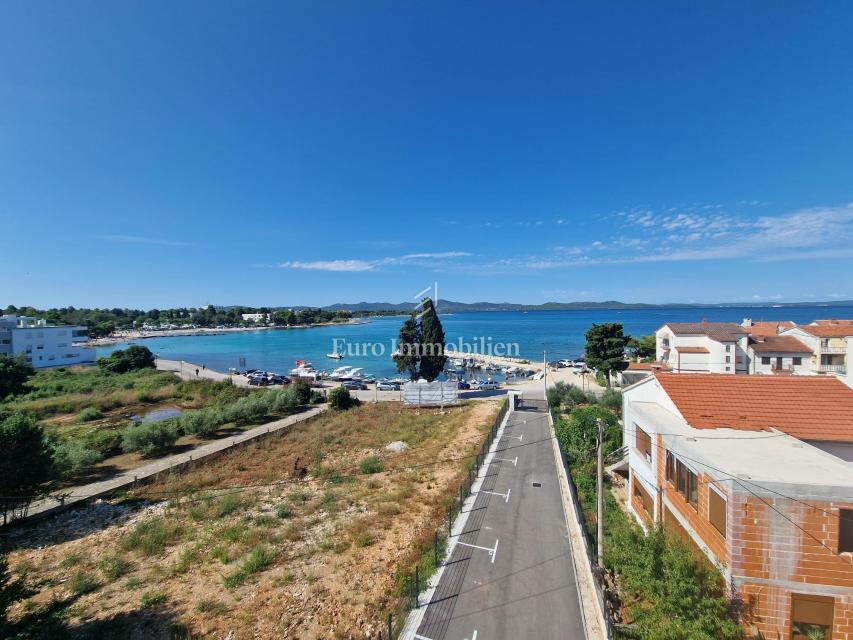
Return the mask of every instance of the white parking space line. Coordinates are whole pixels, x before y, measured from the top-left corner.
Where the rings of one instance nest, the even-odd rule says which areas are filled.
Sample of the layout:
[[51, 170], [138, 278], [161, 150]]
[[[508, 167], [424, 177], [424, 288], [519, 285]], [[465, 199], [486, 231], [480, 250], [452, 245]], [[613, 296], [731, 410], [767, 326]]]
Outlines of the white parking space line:
[[464, 640], [476, 640], [477, 638], [477, 630], [474, 630], [473, 634], [470, 639], [465, 638], [467, 639]]
[[481, 490], [475, 493], [484, 493], [493, 495], [497, 495], [502, 497], [505, 498], [505, 502], [508, 503], [510, 493], [511, 489], [508, 489], [506, 493], [502, 493], [491, 491], [485, 490]]
[[523, 439], [523, 435], [525, 434], [521, 434], [517, 436], [504, 436], [504, 438], [510, 439], [508, 438], [516, 439], [520, 441], [524, 440]]
[[456, 544], [469, 547], [487, 551], [491, 559], [491, 563], [494, 563], [498, 546], [499, 540], [500, 539], [496, 539], [494, 548], [485, 547], [478, 545], [461, 542], [457, 542]]
[[517, 455], [515, 459], [492, 458], [496, 461], [501, 461], [510, 462], [514, 465], [512, 466], [517, 466], [518, 459]]

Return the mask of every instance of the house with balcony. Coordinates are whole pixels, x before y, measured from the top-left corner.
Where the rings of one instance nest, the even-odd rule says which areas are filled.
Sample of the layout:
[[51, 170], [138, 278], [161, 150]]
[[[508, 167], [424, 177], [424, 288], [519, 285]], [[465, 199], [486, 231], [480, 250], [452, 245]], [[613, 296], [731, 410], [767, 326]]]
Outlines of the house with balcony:
[[732, 374], [749, 372], [748, 347], [748, 330], [736, 323], [700, 322], [696, 323], [667, 323], [656, 331], [656, 360], [677, 373], [721, 373]]
[[818, 321], [817, 323], [802, 325], [783, 330], [780, 336], [789, 336], [797, 339], [809, 347], [812, 353], [810, 360], [810, 365], [813, 372], [820, 374], [846, 375], [851, 346], [853, 346], [853, 321]]
[[95, 362], [95, 350], [84, 346], [89, 338], [86, 326], [65, 326], [49, 325], [45, 320], [30, 317], [13, 315], [3, 315], [0, 319], [0, 352], [12, 355], [22, 355], [36, 368], [60, 367]]
[[624, 441], [628, 450], [628, 510], [644, 528], [658, 522], [718, 567], [729, 586], [748, 638], [853, 640], [853, 391], [833, 376], [790, 376], [657, 373], [623, 390]]
[[749, 374], [778, 374], [813, 375], [812, 358], [812, 349], [792, 335], [750, 335], [748, 340]]

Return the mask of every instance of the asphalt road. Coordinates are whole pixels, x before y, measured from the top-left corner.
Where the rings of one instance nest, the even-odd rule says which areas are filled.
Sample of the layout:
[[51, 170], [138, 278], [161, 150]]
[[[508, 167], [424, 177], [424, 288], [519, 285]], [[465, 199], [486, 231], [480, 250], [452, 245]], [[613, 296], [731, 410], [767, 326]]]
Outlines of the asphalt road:
[[437, 640], [482, 640], [531, 638], [581, 640], [585, 637], [554, 456], [544, 407], [532, 407], [513, 412], [495, 453], [496, 458], [484, 472], [484, 482], [471, 509], [465, 529], [445, 568], [440, 581], [426, 607], [415, 637]]

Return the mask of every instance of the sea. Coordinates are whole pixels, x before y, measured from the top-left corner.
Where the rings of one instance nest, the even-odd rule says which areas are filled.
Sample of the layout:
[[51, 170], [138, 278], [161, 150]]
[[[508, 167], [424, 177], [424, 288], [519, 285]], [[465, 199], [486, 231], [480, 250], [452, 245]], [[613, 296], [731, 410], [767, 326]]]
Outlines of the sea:
[[[853, 313], [852, 307], [814, 306], [785, 307], [755, 306], [751, 307], [654, 308], [611, 310], [557, 310], [518, 312], [469, 312], [440, 315], [448, 344], [460, 351], [473, 351], [495, 355], [511, 355], [535, 361], [577, 358], [583, 354], [586, 332], [593, 323], [616, 322], [623, 324], [625, 333], [637, 337], [650, 334], [667, 322], [723, 321], [740, 323], [746, 317], [757, 320], [788, 320], [803, 324], [817, 319], [850, 317]], [[367, 318], [359, 324], [236, 332], [213, 335], [143, 338], [131, 342], [146, 346], [161, 358], [187, 361], [221, 371], [257, 369], [286, 374], [294, 367], [297, 360], [311, 362], [315, 369], [329, 371], [344, 365], [363, 368], [363, 373], [385, 378], [398, 375], [391, 355], [396, 348], [394, 341], [405, 318], [401, 316]], [[98, 358], [129, 344], [119, 344], [97, 348]], [[343, 353], [343, 360], [328, 359], [326, 353]]]

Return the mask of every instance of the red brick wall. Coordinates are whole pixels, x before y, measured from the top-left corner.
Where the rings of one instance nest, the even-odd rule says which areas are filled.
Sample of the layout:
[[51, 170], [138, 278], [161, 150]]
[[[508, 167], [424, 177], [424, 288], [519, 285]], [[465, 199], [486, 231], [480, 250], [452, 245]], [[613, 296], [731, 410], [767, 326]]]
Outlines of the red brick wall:
[[[838, 507], [837, 503], [808, 501], [817, 509], [786, 498], [763, 498], [771, 507], [755, 496], [734, 495], [729, 505], [731, 540], [731, 568], [733, 579], [739, 584], [744, 603], [747, 607], [745, 618], [769, 640], [775, 638], [790, 638], [791, 593], [817, 593], [809, 589], [809, 585], [824, 585], [819, 593], [835, 596], [833, 640], [853, 640], [853, 561], [848, 554], [837, 555], [839, 526]], [[773, 509], [778, 510], [808, 532], [803, 532]], [[803, 583], [803, 589], [790, 588], [789, 583]], [[751, 578], [759, 578], [772, 584], [749, 582]]]

